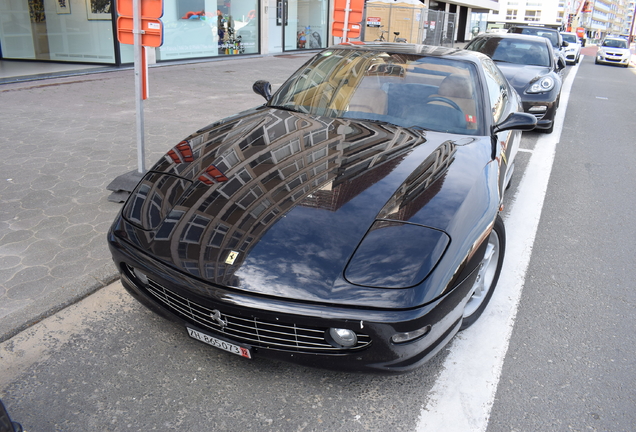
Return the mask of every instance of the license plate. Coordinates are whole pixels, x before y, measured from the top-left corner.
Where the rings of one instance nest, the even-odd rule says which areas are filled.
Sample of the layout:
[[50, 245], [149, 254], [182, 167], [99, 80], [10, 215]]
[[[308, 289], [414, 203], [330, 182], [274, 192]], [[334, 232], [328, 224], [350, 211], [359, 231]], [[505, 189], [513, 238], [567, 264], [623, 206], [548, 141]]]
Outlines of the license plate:
[[251, 359], [251, 353], [249, 349], [217, 338], [200, 332], [191, 328], [187, 328], [189, 336], [200, 341], [210, 345], [234, 354], [247, 358]]

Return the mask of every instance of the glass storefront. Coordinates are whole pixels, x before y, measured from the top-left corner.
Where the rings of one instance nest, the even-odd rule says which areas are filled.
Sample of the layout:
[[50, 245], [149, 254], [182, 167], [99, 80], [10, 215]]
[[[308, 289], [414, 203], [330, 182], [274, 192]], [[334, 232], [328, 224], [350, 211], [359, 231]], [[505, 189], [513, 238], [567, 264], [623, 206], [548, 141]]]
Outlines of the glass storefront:
[[[286, 20], [285, 25], [285, 43], [284, 50], [287, 51], [299, 49], [308, 49], [325, 48], [327, 43], [328, 17], [328, 0], [284, 0]], [[282, 9], [283, 1], [278, 1], [278, 10]]]
[[265, 0], [269, 10], [267, 22], [268, 29], [267, 42], [267, 51], [270, 53], [308, 49], [325, 48], [327, 45], [329, 4], [328, 0]]
[[[163, 45], [155, 50], [157, 61], [164, 61], [258, 53], [263, 52], [273, 53], [326, 47], [329, 27], [329, 0], [265, 0], [264, 17], [260, 16], [261, 0], [164, 0], [164, 14], [162, 18], [164, 29]], [[0, 58], [61, 61], [106, 64], [133, 63], [133, 50], [131, 45], [119, 44], [114, 36], [113, 16], [114, 0], [0, 0]]]
[[1, 0], [0, 5], [0, 48], [4, 59], [26, 59], [115, 64], [115, 49], [113, 35], [111, 8], [111, 0]]
[[221, 55], [252, 54], [259, 52], [258, 40], [259, 34], [258, 0], [167, 0], [164, 9], [164, 15], [162, 19], [164, 26], [164, 38], [163, 45], [157, 49], [157, 61], [193, 58], [210, 57]]

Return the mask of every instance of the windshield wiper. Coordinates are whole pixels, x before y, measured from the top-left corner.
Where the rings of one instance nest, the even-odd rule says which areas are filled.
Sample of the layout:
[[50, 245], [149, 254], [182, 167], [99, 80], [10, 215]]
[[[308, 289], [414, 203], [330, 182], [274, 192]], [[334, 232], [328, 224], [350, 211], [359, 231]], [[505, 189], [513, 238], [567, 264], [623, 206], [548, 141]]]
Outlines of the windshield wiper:
[[290, 106], [280, 105], [265, 105], [270, 108], [279, 109], [287, 111], [302, 113], [306, 113], [295, 108]]

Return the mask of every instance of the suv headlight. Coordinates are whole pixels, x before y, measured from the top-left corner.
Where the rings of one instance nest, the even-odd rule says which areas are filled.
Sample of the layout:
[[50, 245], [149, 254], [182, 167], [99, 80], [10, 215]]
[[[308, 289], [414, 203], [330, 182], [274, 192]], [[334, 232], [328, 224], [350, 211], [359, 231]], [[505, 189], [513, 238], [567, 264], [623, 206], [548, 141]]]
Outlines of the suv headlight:
[[546, 76], [538, 79], [534, 82], [530, 84], [530, 85], [526, 91], [526, 93], [539, 93], [551, 91], [555, 84], [555, 80], [550, 76]]

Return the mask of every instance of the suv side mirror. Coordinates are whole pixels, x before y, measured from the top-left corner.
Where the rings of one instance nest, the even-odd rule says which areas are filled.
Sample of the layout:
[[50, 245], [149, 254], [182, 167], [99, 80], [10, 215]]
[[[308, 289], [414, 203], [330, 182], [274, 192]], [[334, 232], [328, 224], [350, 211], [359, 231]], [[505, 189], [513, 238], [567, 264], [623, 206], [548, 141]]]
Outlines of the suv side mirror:
[[569, 45], [569, 43], [565, 41], [562, 42], [562, 47], [568, 47]]

